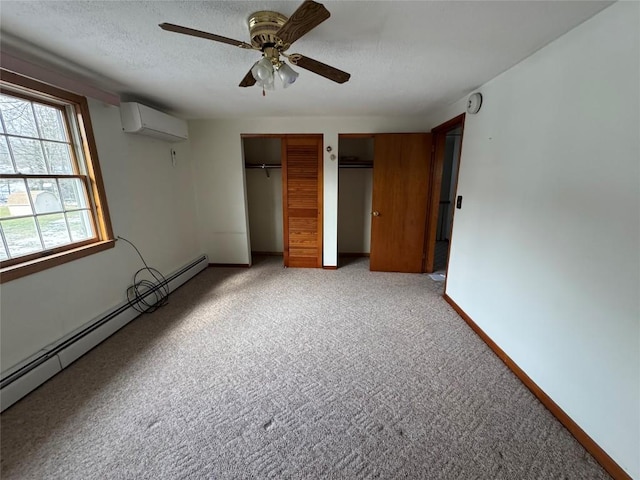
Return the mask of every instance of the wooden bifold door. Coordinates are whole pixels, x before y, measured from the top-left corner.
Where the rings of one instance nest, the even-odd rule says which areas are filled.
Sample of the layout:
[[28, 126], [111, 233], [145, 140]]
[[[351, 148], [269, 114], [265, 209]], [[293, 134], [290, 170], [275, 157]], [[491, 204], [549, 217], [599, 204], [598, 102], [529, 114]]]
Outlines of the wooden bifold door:
[[284, 267], [322, 267], [323, 253], [322, 205], [323, 201], [322, 182], [322, 135], [285, 135], [282, 140], [283, 219]]

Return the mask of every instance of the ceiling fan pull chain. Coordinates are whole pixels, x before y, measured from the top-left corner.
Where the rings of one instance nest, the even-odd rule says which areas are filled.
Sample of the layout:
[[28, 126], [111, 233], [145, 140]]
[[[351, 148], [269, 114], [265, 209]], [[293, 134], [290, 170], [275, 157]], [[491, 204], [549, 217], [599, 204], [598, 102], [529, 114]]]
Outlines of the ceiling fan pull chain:
[[264, 86], [263, 84], [262, 92], [262, 96], [265, 97], [266, 95]]

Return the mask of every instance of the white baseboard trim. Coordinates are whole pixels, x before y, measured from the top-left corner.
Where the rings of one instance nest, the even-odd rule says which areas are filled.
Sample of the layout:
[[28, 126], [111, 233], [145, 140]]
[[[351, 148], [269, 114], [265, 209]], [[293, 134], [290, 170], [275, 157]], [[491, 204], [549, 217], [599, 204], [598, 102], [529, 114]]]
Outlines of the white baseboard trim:
[[20, 378], [8, 384], [0, 390], [0, 401], [2, 410], [7, 408], [22, 398], [62, 370], [59, 360], [57, 356], [44, 359], [44, 361], [23, 374]]
[[[50, 345], [44, 348], [24, 361], [1, 374], [0, 383], [0, 411], [3, 411], [62, 370], [131, 321], [141, 314], [134, 309], [126, 302], [121, 304]], [[204, 254], [167, 277], [170, 293], [208, 267], [208, 259]]]

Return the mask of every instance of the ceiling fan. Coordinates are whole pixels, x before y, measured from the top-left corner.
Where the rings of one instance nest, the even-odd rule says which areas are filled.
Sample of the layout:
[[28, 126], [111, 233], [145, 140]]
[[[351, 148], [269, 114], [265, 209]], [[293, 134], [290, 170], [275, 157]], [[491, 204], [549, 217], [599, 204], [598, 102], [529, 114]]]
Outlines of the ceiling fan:
[[202, 38], [262, 52], [262, 59], [256, 62], [238, 85], [247, 88], [257, 83], [264, 89], [273, 89], [273, 81], [276, 76], [280, 78], [285, 88], [295, 82], [298, 75], [280, 57], [286, 58], [290, 63], [341, 84], [349, 80], [350, 74], [298, 53], [290, 54], [285, 53], [294, 42], [330, 17], [329, 11], [321, 4], [311, 0], [305, 0], [289, 18], [280, 13], [271, 11], [261, 11], [251, 14], [248, 20], [250, 43], [243, 42], [218, 35], [169, 23], [163, 23], [158, 25], [164, 30]]

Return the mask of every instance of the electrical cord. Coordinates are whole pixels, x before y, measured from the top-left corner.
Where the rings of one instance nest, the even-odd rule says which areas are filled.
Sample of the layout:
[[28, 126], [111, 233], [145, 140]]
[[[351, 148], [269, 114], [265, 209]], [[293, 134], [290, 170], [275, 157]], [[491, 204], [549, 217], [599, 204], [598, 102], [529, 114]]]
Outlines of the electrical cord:
[[[169, 287], [167, 279], [156, 269], [148, 266], [145, 260], [137, 247], [130, 241], [118, 235], [117, 239], [122, 240], [131, 245], [138, 254], [144, 266], [135, 273], [133, 280], [133, 284], [127, 290], [127, 298], [130, 306], [140, 313], [151, 313], [168, 303], [169, 293]], [[145, 273], [153, 277], [154, 281], [145, 278], [141, 278]]]

